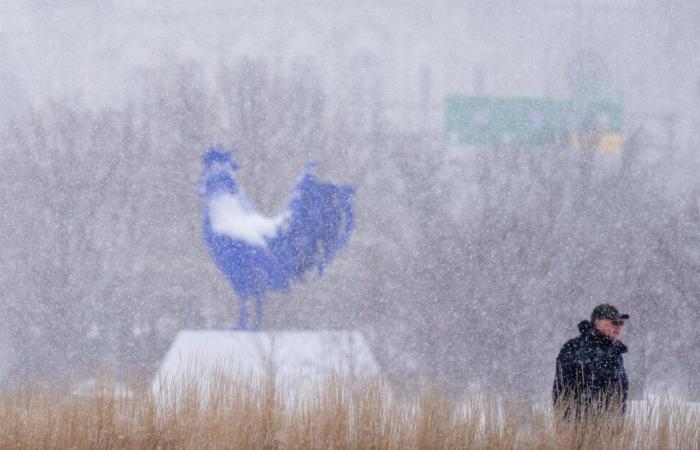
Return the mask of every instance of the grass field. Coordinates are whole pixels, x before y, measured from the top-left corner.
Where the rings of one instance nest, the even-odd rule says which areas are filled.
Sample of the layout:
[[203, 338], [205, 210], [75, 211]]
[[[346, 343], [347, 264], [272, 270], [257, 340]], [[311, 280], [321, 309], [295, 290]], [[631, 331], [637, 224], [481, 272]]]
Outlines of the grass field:
[[638, 407], [622, 421], [591, 420], [575, 428], [560, 420], [547, 408], [525, 410], [486, 399], [482, 395], [456, 399], [429, 387], [412, 395], [396, 395], [380, 380], [352, 386], [334, 377], [300, 396], [281, 396], [273, 381], [243, 382], [220, 377], [205, 390], [196, 382], [183, 383], [174, 389], [153, 394], [150, 390], [124, 391], [107, 382], [101, 382], [92, 388], [69, 392], [40, 388], [29, 388], [0, 394], [0, 448], [29, 449], [106, 449], [110, 448], [203, 449], [457, 449], [465, 448], [494, 449], [528, 448], [541, 449], [700, 449], [700, 412], [668, 399]]

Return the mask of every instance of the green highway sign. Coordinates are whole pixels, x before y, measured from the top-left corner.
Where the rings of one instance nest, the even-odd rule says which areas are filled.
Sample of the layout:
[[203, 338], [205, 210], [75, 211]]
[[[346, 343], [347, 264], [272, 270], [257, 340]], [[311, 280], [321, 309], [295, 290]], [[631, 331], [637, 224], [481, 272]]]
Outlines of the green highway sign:
[[562, 143], [569, 143], [573, 135], [588, 134], [603, 135], [620, 134], [622, 129], [623, 111], [621, 105], [603, 101], [588, 101], [582, 104], [569, 100], [544, 99], [520, 97], [490, 97], [448, 96], [445, 100], [445, 126], [446, 136], [449, 142], [469, 145], [490, 144], [515, 144], [538, 145]]
[[573, 117], [580, 117], [580, 123], [571, 131], [577, 131], [590, 132], [602, 134], [621, 134], [623, 125], [623, 109], [621, 105], [615, 103], [600, 101], [590, 101], [580, 108], [580, 114], [576, 114], [572, 112]]

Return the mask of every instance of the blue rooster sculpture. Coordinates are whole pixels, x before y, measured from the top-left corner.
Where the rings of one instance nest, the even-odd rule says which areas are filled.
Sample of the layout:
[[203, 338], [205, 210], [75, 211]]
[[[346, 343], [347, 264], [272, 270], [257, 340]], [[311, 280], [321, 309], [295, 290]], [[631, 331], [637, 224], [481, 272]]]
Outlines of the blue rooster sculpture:
[[353, 188], [320, 182], [313, 173], [314, 164], [310, 164], [295, 188], [286, 210], [274, 217], [267, 217], [259, 213], [245, 196], [234, 178], [234, 172], [239, 168], [231, 154], [218, 147], [210, 147], [203, 157], [204, 173], [198, 187], [199, 193], [206, 200], [203, 225], [205, 241], [214, 262], [227, 277], [239, 299], [239, 329], [245, 330], [247, 326], [247, 299], [255, 299], [255, 316], [253, 329], [260, 330], [262, 325], [262, 299], [268, 291], [288, 291], [293, 280], [302, 281], [305, 273], [315, 267], [320, 275], [336, 254], [348, 241], [353, 221], [351, 198], [354, 192]]

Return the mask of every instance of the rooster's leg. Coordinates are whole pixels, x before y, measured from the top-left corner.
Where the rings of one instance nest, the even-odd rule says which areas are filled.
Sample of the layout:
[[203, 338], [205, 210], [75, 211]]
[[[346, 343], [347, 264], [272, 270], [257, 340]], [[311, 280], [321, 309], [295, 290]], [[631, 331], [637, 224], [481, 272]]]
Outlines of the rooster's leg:
[[262, 326], [262, 316], [263, 312], [262, 303], [262, 296], [257, 296], [255, 302], [255, 317], [253, 329], [257, 331], [261, 330]]
[[247, 311], [246, 302], [244, 298], [239, 298], [239, 325], [238, 329], [240, 330], [244, 330], [246, 329], [247, 321]]

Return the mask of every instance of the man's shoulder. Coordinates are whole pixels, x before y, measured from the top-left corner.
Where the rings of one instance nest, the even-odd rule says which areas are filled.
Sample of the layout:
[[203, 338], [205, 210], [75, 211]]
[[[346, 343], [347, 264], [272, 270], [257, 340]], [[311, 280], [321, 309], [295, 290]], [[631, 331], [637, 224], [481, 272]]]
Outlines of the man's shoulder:
[[562, 349], [567, 348], [571, 348], [576, 347], [581, 345], [584, 340], [584, 336], [580, 335], [577, 336], [572, 338], [568, 340], [563, 344]]
[[573, 338], [568, 340], [562, 345], [562, 346], [560, 350], [560, 355], [567, 353], [568, 353], [572, 350], [577, 346], [576, 339], [577, 338]]
[[570, 355], [578, 353], [582, 349], [580, 348], [586, 347], [585, 336], [579, 335], [566, 341], [562, 346], [560, 351], [560, 355]]

